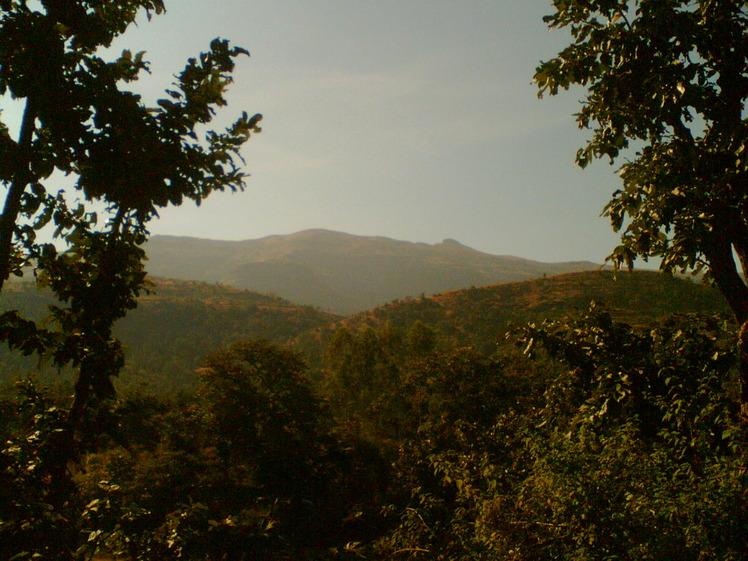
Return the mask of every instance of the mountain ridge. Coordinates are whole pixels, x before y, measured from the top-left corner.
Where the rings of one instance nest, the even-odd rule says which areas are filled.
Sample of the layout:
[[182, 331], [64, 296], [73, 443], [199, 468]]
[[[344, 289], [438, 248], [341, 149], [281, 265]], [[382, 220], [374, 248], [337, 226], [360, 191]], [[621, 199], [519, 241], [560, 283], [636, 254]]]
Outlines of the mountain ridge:
[[436, 244], [398, 240], [382, 236], [360, 236], [323, 229], [311, 229], [290, 234], [235, 241], [212, 240], [198, 237], [154, 235], [146, 246], [150, 273], [155, 276], [213, 282], [276, 295], [301, 304], [314, 306], [340, 314], [349, 314], [375, 307], [396, 299], [478, 286], [518, 281], [567, 272], [599, 269], [601, 265], [585, 261], [545, 263], [508, 255], [496, 256], [476, 250], [450, 238]]
[[718, 314], [729, 319], [730, 310], [721, 294], [712, 286], [681, 276], [673, 276], [657, 271], [624, 271], [600, 270], [564, 273], [543, 278], [449, 291], [427, 297], [398, 300], [376, 308], [348, 316], [319, 328], [329, 335], [341, 327], [355, 332], [370, 327], [378, 329], [387, 328], [406, 333], [416, 320], [434, 329], [443, 338], [451, 341], [458, 346], [471, 346], [490, 355], [504, 339], [508, 331], [527, 323], [572, 316], [585, 312], [593, 304], [610, 313], [614, 320], [641, 328], [650, 328], [671, 315]]

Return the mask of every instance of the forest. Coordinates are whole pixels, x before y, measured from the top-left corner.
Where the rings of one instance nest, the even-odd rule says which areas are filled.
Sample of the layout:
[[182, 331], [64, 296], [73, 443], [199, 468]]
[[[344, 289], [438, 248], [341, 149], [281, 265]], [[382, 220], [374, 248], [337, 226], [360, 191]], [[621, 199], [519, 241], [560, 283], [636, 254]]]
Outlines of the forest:
[[[215, 286], [152, 280], [146, 271], [148, 228], [164, 208], [202, 202], [214, 192], [244, 190], [247, 174], [241, 149], [260, 131], [261, 114], [241, 113], [232, 123], [212, 130], [217, 113], [224, 110], [237, 59], [249, 52], [219, 37], [186, 64], [157, 103], [148, 104], [128, 86], [150, 69], [142, 53], [109, 50], [128, 27], [164, 13], [162, 0], [9, 0], [0, 2], [0, 100], [23, 108], [19, 123], [0, 122], [0, 177], [5, 199], [0, 219], [1, 362], [12, 371], [0, 393], [0, 559], [9, 561], [284, 560], [743, 560], [748, 558], [748, 304], [748, 160], [746, 3], [739, 0], [553, 0], [547, 26], [571, 33], [570, 45], [537, 67], [534, 79], [541, 97], [581, 86], [585, 93], [576, 122], [591, 135], [576, 157], [582, 169], [597, 158], [620, 163], [621, 186], [602, 210], [621, 240], [608, 259], [616, 270], [547, 278], [499, 287], [480, 287], [401, 301], [347, 319], [269, 297]], [[163, 343], [169, 334], [192, 355], [164, 360], [177, 346], [137, 356], [123, 339], [139, 335]], [[139, 309], [163, 320], [155, 332], [126, 325]], [[657, 258], [663, 275], [629, 273], [637, 259]], [[125, 383], [131, 358], [143, 383]], [[701, 276], [713, 289], [679, 278], [688, 271]], [[180, 384], [154, 384], [176, 371]], [[18, 287], [10, 277], [31, 281]]]
[[[0, 401], [3, 447], [3, 551], [17, 551], [17, 559], [744, 559], [746, 508], [744, 423], [740, 420], [735, 340], [727, 308], [716, 291], [684, 279], [654, 273], [581, 273], [393, 303], [346, 319], [328, 316], [306, 330], [295, 327], [300, 312], [285, 302], [286, 316], [256, 316], [285, 337], [240, 341], [215, 349], [194, 373], [185, 372], [181, 386], [124, 384], [117, 395], [90, 407], [79, 431], [67, 489], [57, 491], [50, 471], [55, 470], [71, 385], [63, 375], [6, 382]], [[232, 335], [232, 300], [270, 305], [273, 299], [199, 283], [165, 283], [163, 297], [219, 302]], [[176, 329], [161, 306], [157, 328], [164, 340]], [[198, 330], [205, 303], [181, 318]], [[146, 349], [166, 379], [158, 345]], [[588, 298], [606, 299], [611, 308], [586, 304]], [[59, 491], [65, 493], [61, 505], [52, 502]]]

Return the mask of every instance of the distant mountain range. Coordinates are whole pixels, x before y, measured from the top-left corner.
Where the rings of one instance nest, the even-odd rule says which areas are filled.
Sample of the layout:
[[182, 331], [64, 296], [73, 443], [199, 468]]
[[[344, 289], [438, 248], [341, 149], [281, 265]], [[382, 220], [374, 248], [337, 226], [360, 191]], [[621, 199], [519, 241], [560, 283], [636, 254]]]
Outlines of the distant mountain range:
[[471, 287], [526, 280], [568, 272], [599, 269], [600, 265], [588, 262], [543, 263], [510, 256], [496, 256], [480, 252], [449, 239], [437, 244], [416, 243], [381, 237], [358, 236], [325, 230], [308, 230], [290, 235], [280, 235], [245, 241], [222, 241], [185, 237], [153, 236], [146, 246], [149, 273], [154, 276], [210, 282], [276, 295], [302, 305], [309, 305], [340, 314], [351, 314], [385, 304], [393, 300]]

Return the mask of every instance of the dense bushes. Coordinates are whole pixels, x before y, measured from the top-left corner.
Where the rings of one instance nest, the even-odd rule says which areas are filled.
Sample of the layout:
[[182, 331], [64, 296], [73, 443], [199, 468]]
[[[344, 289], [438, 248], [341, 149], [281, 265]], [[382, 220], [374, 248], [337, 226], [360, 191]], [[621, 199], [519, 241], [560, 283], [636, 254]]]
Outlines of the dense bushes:
[[611, 321], [607, 314], [595, 310], [578, 320], [550, 323], [525, 329], [521, 342], [528, 352], [537, 348], [560, 367], [535, 407], [505, 408], [487, 429], [468, 417], [452, 423], [453, 440], [444, 447], [433, 447], [433, 436], [424, 432], [399, 459], [406, 464], [404, 481], [412, 491], [409, 500], [395, 509], [400, 517], [397, 528], [378, 542], [379, 552], [393, 558], [542, 560], [547, 559], [743, 559], [748, 547], [748, 518], [745, 432], [734, 396], [734, 354], [715, 320], [689, 317], [674, 319], [661, 328], [641, 332]]

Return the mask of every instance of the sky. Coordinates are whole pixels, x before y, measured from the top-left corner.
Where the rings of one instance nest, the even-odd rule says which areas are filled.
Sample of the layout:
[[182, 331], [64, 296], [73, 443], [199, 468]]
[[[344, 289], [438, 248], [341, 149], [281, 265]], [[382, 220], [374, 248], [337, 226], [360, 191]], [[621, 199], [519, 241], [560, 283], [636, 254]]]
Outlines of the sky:
[[570, 39], [565, 31], [549, 31], [541, 18], [552, 10], [549, 0], [166, 0], [167, 12], [133, 28], [117, 41], [115, 48], [146, 52], [152, 74], [136, 87], [146, 100], [157, 100], [189, 58], [204, 50], [216, 36], [248, 49], [252, 56], [239, 59], [227, 106], [220, 112], [218, 124], [229, 124], [243, 111], [263, 114], [262, 133], [253, 137], [243, 151], [249, 176], [244, 193], [217, 193], [198, 207], [191, 203], [163, 211], [151, 228], [152, 233], [230, 240], [252, 239], [316, 228], [435, 244], [448, 237], [486, 253], [547, 261], [587, 260], [602, 263], [618, 240], [600, 211], [620, 183], [613, 166], [601, 161], [583, 171], [574, 165], [574, 156], [589, 134], [577, 130], [573, 116], [585, 92], [578, 90], [539, 100], [531, 78], [538, 63], [554, 56]]

